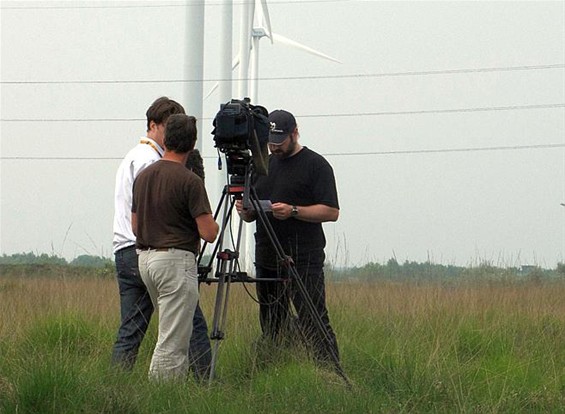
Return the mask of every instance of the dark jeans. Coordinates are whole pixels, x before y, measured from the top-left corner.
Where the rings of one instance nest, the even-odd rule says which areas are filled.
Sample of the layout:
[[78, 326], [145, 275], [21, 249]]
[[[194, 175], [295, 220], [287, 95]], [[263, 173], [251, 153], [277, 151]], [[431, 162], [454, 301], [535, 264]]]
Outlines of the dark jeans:
[[208, 329], [206, 321], [198, 302], [193, 319], [193, 328], [189, 346], [188, 356], [191, 369], [192, 369], [197, 380], [203, 380], [207, 379], [210, 373], [211, 359], [212, 358], [210, 340], [208, 334]]
[[[257, 282], [256, 286], [260, 307], [260, 322], [263, 335], [274, 341], [283, 342], [291, 340], [297, 329], [301, 337], [313, 352], [316, 360], [323, 363], [331, 363], [339, 361], [339, 353], [336, 338], [330, 323], [325, 301], [325, 288], [323, 268], [323, 254], [321, 260], [312, 260], [306, 264], [296, 266], [298, 276], [305, 286], [306, 295], [299, 289], [291, 274], [289, 282]], [[286, 270], [271, 270], [257, 266], [256, 271], [257, 278], [270, 278], [287, 277]], [[321, 325], [307, 304], [308, 297], [321, 321]], [[290, 307], [291, 300], [297, 313], [297, 320], [293, 319]]]
[[[139, 348], [147, 330], [154, 309], [148, 293], [139, 273], [138, 258], [134, 245], [120, 250], [115, 255], [117, 278], [120, 294], [121, 322], [112, 354], [112, 364], [119, 365], [125, 369], [131, 370], [135, 363]], [[193, 328], [189, 348], [189, 361], [197, 379], [204, 379], [208, 376], [211, 360], [211, 350], [206, 321], [198, 303], [195, 312], [193, 322]]]

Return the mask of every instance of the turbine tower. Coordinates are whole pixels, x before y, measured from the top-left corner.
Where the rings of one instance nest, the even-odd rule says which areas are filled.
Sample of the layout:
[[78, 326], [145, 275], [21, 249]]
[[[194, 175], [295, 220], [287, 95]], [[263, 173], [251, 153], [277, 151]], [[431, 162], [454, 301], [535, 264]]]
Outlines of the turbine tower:
[[[197, 117], [197, 130], [202, 132], [203, 94], [203, 77], [204, 35], [204, 22], [205, 14], [204, 1], [189, 5], [186, 9], [186, 36], [187, 40], [186, 55], [184, 65], [184, 70], [187, 81], [184, 90], [184, 104], [186, 112]], [[196, 142], [197, 148], [202, 152], [202, 141], [201, 139]]]
[[221, 83], [219, 87], [219, 94], [220, 102], [226, 102], [232, 98], [232, 65], [231, 61], [232, 51], [233, 14], [233, 5], [232, 0], [223, 0], [221, 4], [221, 24], [220, 35], [222, 40], [220, 49], [220, 55], [219, 66]]

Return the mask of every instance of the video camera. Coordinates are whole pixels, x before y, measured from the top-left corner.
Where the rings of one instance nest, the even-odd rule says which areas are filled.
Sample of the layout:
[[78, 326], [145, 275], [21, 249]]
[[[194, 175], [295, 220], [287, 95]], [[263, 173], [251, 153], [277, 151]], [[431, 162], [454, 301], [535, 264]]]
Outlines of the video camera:
[[253, 164], [255, 173], [266, 176], [268, 169], [268, 147], [267, 147], [269, 131], [268, 111], [264, 107], [250, 104], [249, 97], [242, 100], [233, 99], [222, 105], [213, 122], [214, 129], [212, 133], [214, 136], [215, 146], [218, 150], [226, 155], [228, 174], [244, 176], [249, 165]]

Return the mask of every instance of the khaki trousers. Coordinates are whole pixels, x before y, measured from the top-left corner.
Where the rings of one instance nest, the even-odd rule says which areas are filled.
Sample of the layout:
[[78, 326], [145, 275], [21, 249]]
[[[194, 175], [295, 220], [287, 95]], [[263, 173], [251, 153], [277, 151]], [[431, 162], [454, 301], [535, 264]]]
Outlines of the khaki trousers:
[[143, 281], [146, 286], [152, 302], [159, 316], [158, 321], [158, 338], [151, 361], [149, 372], [149, 378], [161, 380], [185, 379], [188, 371], [188, 350], [192, 329], [194, 313], [199, 298], [197, 274], [197, 266], [195, 256], [192, 252], [171, 248], [166, 251], [146, 250], [139, 252], [139, 270]]

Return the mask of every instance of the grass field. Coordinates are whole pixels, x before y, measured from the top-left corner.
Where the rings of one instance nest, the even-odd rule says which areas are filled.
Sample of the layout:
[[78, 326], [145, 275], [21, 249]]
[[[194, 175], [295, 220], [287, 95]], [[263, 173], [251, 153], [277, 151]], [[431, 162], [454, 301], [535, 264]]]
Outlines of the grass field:
[[[111, 278], [86, 277], [69, 271], [61, 271], [56, 275], [3, 275], [0, 279], [0, 413], [328, 413], [399, 413], [403, 412], [474, 413], [565, 413], [565, 279], [514, 279], [462, 280], [455, 282], [399, 282], [389, 281], [334, 283], [328, 285], [328, 301], [332, 323], [338, 338], [344, 368], [354, 387], [350, 391], [335, 373], [317, 368], [300, 348], [264, 353], [255, 346], [258, 335], [257, 306], [239, 283], [232, 287], [226, 334], [218, 355], [217, 380], [210, 386], [197, 384], [190, 379], [183, 383], [155, 384], [146, 378], [157, 329], [153, 322], [133, 373], [123, 373], [109, 367], [110, 354], [118, 321], [118, 299], [116, 282]], [[210, 320], [216, 286], [203, 286], [201, 294], [204, 312]]]

